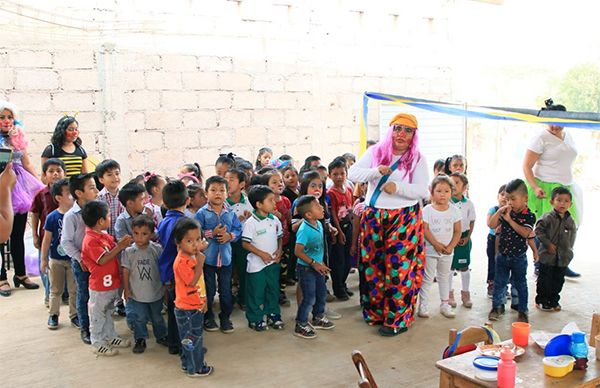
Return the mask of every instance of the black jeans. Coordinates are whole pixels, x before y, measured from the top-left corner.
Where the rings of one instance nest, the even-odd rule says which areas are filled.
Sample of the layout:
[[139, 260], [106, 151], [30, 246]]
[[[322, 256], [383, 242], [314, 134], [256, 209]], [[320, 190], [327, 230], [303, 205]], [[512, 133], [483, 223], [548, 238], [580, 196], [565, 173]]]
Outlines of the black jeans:
[[176, 305], [174, 304], [176, 295], [175, 292], [175, 285], [174, 281], [166, 285], [167, 295], [167, 311], [168, 319], [167, 326], [168, 330], [167, 334], [168, 338], [168, 344], [169, 348], [179, 348], [181, 339], [180, 339], [178, 327], [176, 318], [174, 310]]
[[351, 266], [351, 259], [350, 250], [352, 238], [352, 223], [346, 223], [341, 225], [342, 232], [346, 238], [346, 244], [342, 244], [336, 243], [332, 245], [331, 254], [329, 265], [331, 269], [331, 275], [333, 291], [336, 296], [344, 295], [346, 291], [346, 282]]
[[[14, 214], [13, 227], [10, 238], [10, 249], [13, 262], [15, 275], [21, 277], [26, 275], [25, 259], [24, 235], [27, 222], [27, 213], [19, 213]], [[7, 280], [7, 270], [6, 270], [8, 258], [3, 253], [2, 258], [2, 264], [0, 272], [0, 281]]]
[[560, 298], [560, 293], [562, 289], [564, 282], [566, 267], [560, 267], [539, 263], [539, 274], [537, 279], [536, 296], [536, 304], [545, 306], [546, 307], [554, 307], [558, 306]]

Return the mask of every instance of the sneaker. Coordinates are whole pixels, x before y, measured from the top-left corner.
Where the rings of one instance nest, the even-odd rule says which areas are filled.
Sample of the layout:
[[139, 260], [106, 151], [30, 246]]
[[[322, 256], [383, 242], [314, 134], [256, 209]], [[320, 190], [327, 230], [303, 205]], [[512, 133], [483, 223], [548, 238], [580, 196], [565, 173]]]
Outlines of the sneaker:
[[348, 301], [350, 297], [349, 298], [349, 294], [348, 294], [344, 291], [343, 293], [336, 295], [335, 294], [335, 298], [339, 301]]
[[282, 306], [289, 307], [291, 304], [289, 300], [285, 294], [286, 293], [280, 293], [279, 298], [279, 305]]
[[518, 315], [517, 322], [520, 322], [529, 323], [528, 314], [524, 312], [519, 312]]
[[311, 326], [315, 329], [323, 330], [327, 330], [335, 328], [335, 324], [334, 324], [328, 320], [326, 316], [323, 316], [319, 317], [314, 317], [311, 323]]
[[81, 341], [88, 345], [92, 344], [91, 343], [90, 335], [89, 331], [83, 330], [80, 333]]
[[325, 314], [327, 317], [328, 318], [332, 320], [338, 320], [342, 318], [342, 314], [341, 314], [336, 311], [332, 309], [326, 308]]
[[354, 292], [349, 290], [350, 289], [347, 289], [345, 290], [347, 295], [350, 297], [354, 296]]
[[77, 316], [74, 316], [70, 321], [72, 326], [79, 329], [80, 327], [80, 325], [79, 320]]
[[549, 312], [554, 311], [554, 309], [550, 306], [547, 304], [536, 304], [535, 306], [542, 311]]
[[214, 332], [219, 330], [219, 326], [216, 323], [214, 319], [210, 320], [206, 320], [204, 323], [204, 330], [208, 332]]
[[234, 332], [234, 328], [232, 323], [231, 320], [227, 319], [220, 321], [220, 329], [223, 333], [228, 334], [232, 333]]
[[156, 339], [156, 343], [166, 347], [168, 347], [168, 337], [167, 336], [160, 338]]
[[581, 274], [577, 273], [568, 267], [567, 268], [565, 272], [565, 277], [572, 278], [577, 278], [581, 277]]
[[449, 318], [455, 318], [456, 314], [452, 309], [449, 304], [445, 303], [440, 306], [440, 312], [444, 317]]
[[192, 374], [185, 374], [188, 375], [186, 376], [191, 378], [204, 377], [211, 375], [213, 373], [214, 369], [212, 366], [203, 366], [200, 370]]
[[146, 348], [146, 343], [145, 339], [141, 338], [143, 339], [136, 339], [135, 344], [132, 350], [133, 353], [139, 354], [144, 352]]
[[126, 317], [126, 312], [125, 307], [123, 303], [121, 303], [116, 306], [116, 314], [121, 317]]
[[48, 319], [47, 327], [51, 330], [55, 330], [58, 329], [58, 315], [50, 315]]
[[499, 319], [504, 313], [501, 309], [502, 308], [492, 308], [488, 316], [488, 319], [492, 321], [498, 321]]
[[263, 320], [256, 322], [249, 322], [248, 327], [258, 332], [260, 332], [268, 330], [268, 326], [267, 325]]
[[424, 307], [419, 306], [417, 316], [423, 318], [429, 318], [430, 316], [430, 315], [427, 309]]
[[395, 328], [386, 326], [382, 326], [378, 331], [381, 336], [388, 337], [396, 336], [405, 332], [409, 329], [405, 327], [399, 328]]
[[276, 330], [280, 330], [284, 328], [284, 322], [283, 322], [280, 314], [271, 314], [267, 316], [267, 325], [271, 327]]
[[129, 339], [126, 339], [118, 337], [114, 337], [113, 339], [108, 342], [109, 347], [120, 348], [126, 348], [132, 345]]
[[104, 345], [101, 346], [97, 348], [94, 348], [94, 353], [98, 356], [114, 356], [118, 354], [118, 350], [108, 346]]
[[335, 296], [333, 296], [328, 290], [326, 297], [326, 302], [329, 303], [330, 303], [336, 300]]
[[316, 338], [317, 334], [311, 326], [307, 323], [304, 324], [296, 323], [294, 331], [294, 335], [301, 338], [307, 339], [311, 339]]

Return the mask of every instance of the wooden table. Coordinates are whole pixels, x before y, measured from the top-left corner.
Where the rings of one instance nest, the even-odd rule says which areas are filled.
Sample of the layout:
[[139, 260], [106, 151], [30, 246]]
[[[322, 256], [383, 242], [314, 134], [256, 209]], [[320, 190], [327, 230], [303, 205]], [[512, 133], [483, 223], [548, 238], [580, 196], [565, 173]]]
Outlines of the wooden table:
[[[524, 355], [517, 358], [517, 387], [533, 388], [537, 387], [594, 388], [600, 387], [600, 361], [596, 360], [594, 347], [589, 347], [588, 366], [587, 370], [575, 370], [562, 378], [554, 378], [545, 375], [543, 367], [543, 350], [536, 345], [530, 342]], [[497, 387], [497, 382], [487, 382], [475, 378], [475, 368], [472, 362], [480, 353], [476, 350], [439, 361], [435, 364], [440, 371], [440, 388]]]

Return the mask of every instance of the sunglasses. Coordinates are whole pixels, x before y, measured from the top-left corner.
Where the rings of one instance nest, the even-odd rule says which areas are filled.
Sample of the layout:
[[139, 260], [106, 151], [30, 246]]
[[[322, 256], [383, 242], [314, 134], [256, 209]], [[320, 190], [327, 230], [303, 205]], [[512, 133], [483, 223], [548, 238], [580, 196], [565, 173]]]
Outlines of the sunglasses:
[[414, 128], [402, 125], [396, 124], [392, 126], [393, 132], [399, 133], [397, 132], [403, 131], [407, 134], [413, 134], [416, 130], [416, 128]]

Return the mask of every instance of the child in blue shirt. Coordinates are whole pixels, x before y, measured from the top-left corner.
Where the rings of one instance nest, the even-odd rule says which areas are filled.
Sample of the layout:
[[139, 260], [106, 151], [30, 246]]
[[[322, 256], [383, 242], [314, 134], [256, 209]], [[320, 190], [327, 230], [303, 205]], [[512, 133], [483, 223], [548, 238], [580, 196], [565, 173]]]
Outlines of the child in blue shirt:
[[[325, 314], [326, 299], [327, 291], [325, 283], [325, 276], [331, 271], [323, 262], [324, 253], [323, 226], [318, 220], [324, 218], [324, 208], [314, 196], [306, 195], [299, 198], [296, 203], [296, 208], [299, 214], [304, 220], [298, 230], [296, 240], [295, 253], [298, 259], [296, 269], [299, 283], [302, 294], [302, 300], [298, 307], [294, 335], [302, 338], [309, 339], [316, 337], [315, 329], [331, 329], [336, 326], [329, 321]], [[311, 310], [313, 317], [311, 324], [308, 323], [308, 315]]]
[[213, 306], [214, 297], [218, 288], [221, 311], [219, 315], [220, 323], [220, 328], [223, 333], [231, 333], [235, 330], [230, 319], [233, 303], [231, 287], [232, 265], [232, 250], [231, 243], [237, 241], [240, 237], [242, 230], [241, 224], [234, 211], [225, 206], [225, 201], [227, 197], [227, 180], [220, 176], [214, 176], [207, 179], [205, 188], [207, 195], [208, 203], [198, 211], [195, 218], [200, 224], [205, 236], [208, 240], [208, 247], [205, 253], [204, 273], [207, 295], [207, 311], [205, 315], [204, 327], [206, 331], [215, 331], [219, 330], [214, 317]]
[[184, 212], [189, 201], [187, 189], [184, 183], [180, 181], [171, 181], [164, 186], [162, 193], [164, 205], [169, 209], [159, 225], [158, 229], [159, 241], [163, 249], [158, 261], [161, 280], [167, 291], [168, 334], [167, 335], [167, 342], [170, 354], [179, 354], [180, 350], [180, 339], [174, 310], [175, 292], [175, 284], [173, 266], [177, 253], [177, 248], [173, 239], [173, 230], [178, 220], [184, 216]]
[[50, 292], [48, 328], [53, 330], [58, 328], [58, 319], [60, 312], [60, 308], [61, 296], [67, 283], [69, 294], [69, 317], [73, 326], [78, 327], [79, 325], [76, 307], [76, 288], [75, 281], [71, 265], [71, 258], [66, 255], [60, 243], [62, 232], [62, 228], [64, 215], [73, 205], [73, 199], [69, 192], [69, 185], [68, 180], [62, 179], [57, 181], [51, 186], [50, 191], [52, 197], [58, 204], [58, 208], [54, 210], [46, 217], [44, 227], [45, 231], [41, 247], [41, 268], [44, 272], [48, 271], [51, 288]]

